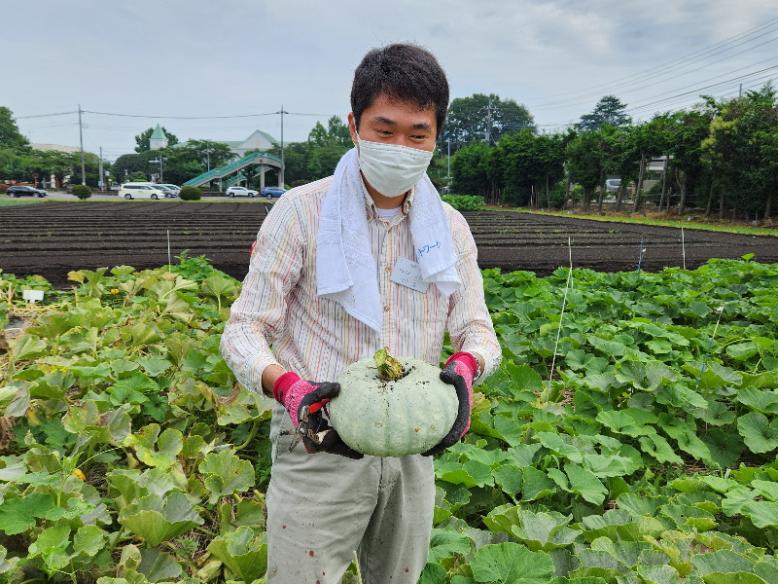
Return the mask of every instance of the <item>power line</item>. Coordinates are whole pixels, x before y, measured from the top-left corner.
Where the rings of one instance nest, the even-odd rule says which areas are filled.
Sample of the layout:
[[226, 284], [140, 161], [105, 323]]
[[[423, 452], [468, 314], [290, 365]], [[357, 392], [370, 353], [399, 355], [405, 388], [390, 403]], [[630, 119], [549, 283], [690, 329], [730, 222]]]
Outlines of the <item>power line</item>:
[[[88, 110], [83, 110], [84, 113], [107, 116], [136, 118], [157, 119], [205, 120], [228, 119], [238, 119], [260, 117], [279, 115], [280, 111], [245, 114], [184, 116], [178, 115], [159, 115], [131, 114], [115, 112], [103, 112]], [[313, 113], [293, 112], [283, 112], [288, 115], [308, 116], [321, 117], [331, 116], [336, 114]]]
[[52, 113], [40, 114], [21, 116], [15, 116], [15, 119], [27, 119], [40, 118], [60, 116], [76, 114], [79, 112], [75, 110], [73, 111], [62, 112]]
[[120, 117], [155, 119], [174, 119], [197, 120], [227, 119], [242, 118], [249, 118], [275, 115], [279, 112], [270, 112], [246, 114], [228, 115], [200, 116], [163, 115], [132, 114], [112, 112], [103, 112], [88, 110], [82, 110], [86, 113], [97, 115]]
[[[778, 16], [762, 24], [690, 53], [681, 57], [672, 59], [664, 63], [644, 69], [615, 80], [591, 86], [576, 93], [568, 94], [568, 97], [588, 95], [595, 90], [611, 88], [619, 84], [644, 78], [649, 75], [656, 75], [660, 73], [705, 56], [710, 56], [709, 53], [716, 52], [726, 49], [727, 45], [743, 40], [754, 34], [772, 26], [778, 22]], [[771, 30], [747, 41], [748, 42], [774, 31]], [[562, 97], [566, 93], [559, 93], [548, 97]]]
[[[625, 113], [636, 111], [662, 103], [680, 97], [687, 96], [693, 94], [698, 94], [702, 91], [723, 85], [737, 82], [759, 74], [768, 71], [778, 68], [778, 64], [747, 74], [742, 75], [719, 82], [700, 87], [671, 96], [664, 97], [660, 99], [637, 105], [632, 108], [628, 108]], [[659, 97], [658, 95], [653, 97]]]
[[[625, 114], [643, 113], [659, 103], [669, 102], [662, 107], [667, 107], [666, 113], [686, 110], [699, 102], [700, 92], [719, 86], [731, 84], [740, 80], [744, 80], [755, 75], [778, 68], [778, 64], [754, 72], [702, 87], [642, 104], [624, 110]], [[744, 86], [744, 89], [751, 89], [758, 86], [762, 86], [768, 82], [778, 80], [775, 71], [749, 80], [749, 84]], [[564, 122], [536, 124], [536, 128], [568, 128], [577, 124], [577, 120], [569, 120]], [[719, 98], [734, 97], [738, 93], [737, 89], [718, 95]], [[678, 103], [683, 103], [683, 107], [672, 107]], [[694, 99], [690, 102], [688, 96], [695, 95]]]
[[[611, 94], [623, 92], [635, 92], [652, 87], [658, 84], [663, 84], [673, 80], [687, 75], [695, 71], [699, 71], [702, 64], [697, 64], [692, 67], [676, 73], [663, 80], [655, 80], [651, 83], [647, 83], [633, 87], [634, 83], [639, 83], [646, 82], [653, 78], [657, 77], [657, 75], [648, 76], [642, 79], [638, 79], [631, 83], [620, 86], [617, 84], [609, 87], [608, 89]], [[586, 100], [582, 97], [571, 100], [565, 100], [532, 106], [532, 110], [555, 109], [561, 107], [568, 107], [580, 104], [588, 103], [589, 97]], [[728, 56], [730, 59], [734, 57], [754, 50], [764, 45], [778, 41], [778, 35], [776, 37]], [[600, 93], [590, 93], [590, 98], [596, 97]], [[661, 77], [673, 72], [660, 73], [658, 76]], [[778, 31], [778, 27], [776, 29], [770, 33]]]
[[[717, 87], [730, 84], [744, 80], [749, 80], [749, 82], [757, 82], [768, 79], [774, 76], [773, 72], [765, 76], [749, 79], [764, 72], [778, 69], [778, 63], [769, 67], [703, 86], [695, 86], [691, 90], [667, 96], [662, 94], [658, 94], [651, 97], [648, 102], [640, 102], [632, 107], [625, 109], [624, 113], [631, 114], [643, 111], [651, 108], [659, 104], [665, 103], [665, 106], [669, 106], [680, 98], [684, 102], [688, 96], [692, 95], [699, 96], [700, 92]], [[536, 127], [544, 127], [548, 128], [569, 126], [577, 122], [570, 120], [569, 121], [560, 123], [536, 124]], [[730, 72], [715, 76], [702, 82], [710, 81], [717, 78], [735, 72], [730, 70]]]

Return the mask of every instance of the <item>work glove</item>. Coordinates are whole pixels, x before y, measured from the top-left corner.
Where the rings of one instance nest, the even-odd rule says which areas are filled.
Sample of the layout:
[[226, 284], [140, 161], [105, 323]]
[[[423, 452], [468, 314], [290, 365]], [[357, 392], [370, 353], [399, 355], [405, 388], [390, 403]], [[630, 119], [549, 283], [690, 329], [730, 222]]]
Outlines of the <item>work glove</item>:
[[329, 424], [322, 414], [322, 408], [340, 393], [340, 384], [331, 382], [319, 383], [303, 380], [296, 373], [286, 372], [277, 379], [273, 387], [273, 394], [276, 400], [283, 405], [289, 414], [294, 429], [300, 436], [308, 453], [323, 451], [356, 459], [360, 458], [364, 455], [349, 448]]
[[441, 452], [458, 441], [466, 434], [470, 427], [473, 398], [473, 383], [478, 367], [476, 359], [472, 354], [465, 352], [458, 352], [450, 357], [441, 371], [440, 378], [443, 382], [453, 385], [459, 401], [458, 413], [450, 431], [439, 443], [422, 454], [427, 457]]

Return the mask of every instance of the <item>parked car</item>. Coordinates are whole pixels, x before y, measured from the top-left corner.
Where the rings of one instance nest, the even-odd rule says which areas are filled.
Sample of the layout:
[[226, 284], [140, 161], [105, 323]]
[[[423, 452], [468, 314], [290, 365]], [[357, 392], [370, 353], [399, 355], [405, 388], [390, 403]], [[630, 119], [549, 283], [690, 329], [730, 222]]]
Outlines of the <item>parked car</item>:
[[606, 192], [611, 193], [617, 192], [621, 185], [621, 178], [609, 178], [611, 179], [606, 179], [605, 184], [606, 188]]
[[16, 185], [10, 187], [6, 190], [7, 195], [15, 197], [28, 196], [32, 196], [41, 198], [47, 196], [48, 193], [44, 190], [30, 186]]
[[284, 188], [271, 186], [269, 187], [265, 187], [261, 189], [261, 195], [270, 198], [278, 198], [282, 196], [286, 191]]
[[181, 189], [181, 187], [177, 185], [164, 183], [159, 185], [160, 186], [168, 188], [169, 190], [173, 192], [175, 196], [179, 196]]
[[147, 183], [123, 183], [119, 192], [119, 196], [129, 200], [137, 198], [140, 199], [148, 199], [157, 200], [165, 198], [167, 196], [165, 191], [155, 185]]
[[256, 190], [248, 189], [246, 187], [238, 186], [232, 186], [227, 189], [225, 193], [228, 196], [232, 197], [241, 196], [245, 196], [253, 198], [259, 194]]
[[155, 183], [151, 183], [150, 186], [162, 190], [165, 194], [165, 198], [177, 198], [177, 192], [170, 185], [164, 184]]
[[113, 183], [109, 188], [110, 191], [115, 191], [117, 192], [121, 190], [121, 184], [119, 183]]

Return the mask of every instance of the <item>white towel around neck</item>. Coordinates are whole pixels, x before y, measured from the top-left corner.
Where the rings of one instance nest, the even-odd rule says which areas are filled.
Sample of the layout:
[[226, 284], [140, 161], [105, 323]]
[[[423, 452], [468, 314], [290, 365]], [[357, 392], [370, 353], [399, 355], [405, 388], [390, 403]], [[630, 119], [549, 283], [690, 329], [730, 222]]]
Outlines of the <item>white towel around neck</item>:
[[[372, 254], [369, 235], [364, 185], [359, 168], [356, 148], [352, 148], [339, 160], [333, 179], [322, 205], [317, 240], [316, 267], [317, 295], [335, 300], [341, 304], [346, 312], [380, 334], [383, 326], [383, 309], [379, 290], [376, 260]], [[415, 261], [419, 264], [423, 280], [430, 284], [435, 284], [440, 293], [447, 297], [459, 288], [460, 280], [455, 266], [457, 257], [448, 221], [438, 193], [426, 174], [416, 184], [409, 216], [411, 233], [415, 251]]]

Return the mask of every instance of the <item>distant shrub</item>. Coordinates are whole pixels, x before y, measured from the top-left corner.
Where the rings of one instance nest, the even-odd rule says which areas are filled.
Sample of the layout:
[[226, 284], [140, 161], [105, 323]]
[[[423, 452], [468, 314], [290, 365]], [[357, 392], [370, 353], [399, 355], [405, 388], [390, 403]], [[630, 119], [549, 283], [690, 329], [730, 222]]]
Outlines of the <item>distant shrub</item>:
[[448, 203], [456, 209], [460, 211], [476, 211], [485, 209], [486, 206], [483, 197], [475, 195], [443, 195], [442, 200]]
[[146, 175], [142, 172], [138, 171], [135, 171], [129, 175], [128, 180], [124, 182], [143, 182], [147, 180], [147, 179]]
[[91, 188], [86, 185], [74, 185], [71, 189], [72, 194], [83, 200], [88, 198], [91, 196], [92, 192]]
[[189, 201], [200, 200], [202, 197], [202, 191], [198, 187], [188, 186], [183, 186], [179, 194], [179, 199]]

